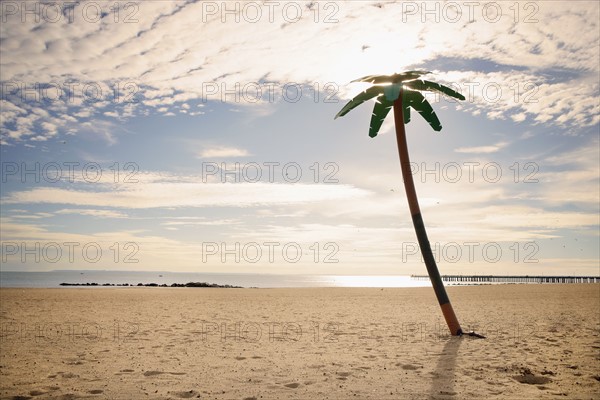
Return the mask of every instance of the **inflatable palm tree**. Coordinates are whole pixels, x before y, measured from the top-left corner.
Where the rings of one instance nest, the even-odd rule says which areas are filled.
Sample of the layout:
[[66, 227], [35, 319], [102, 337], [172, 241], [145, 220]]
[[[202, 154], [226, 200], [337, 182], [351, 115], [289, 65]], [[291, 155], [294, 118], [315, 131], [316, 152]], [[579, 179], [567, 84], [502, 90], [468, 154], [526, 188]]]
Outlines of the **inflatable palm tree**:
[[[436, 131], [443, 129], [438, 118], [430, 104], [423, 95], [422, 91], [435, 91], [461, 100], [465, 100], [464, 96], [448, 87], [429, 81], [420, 79], [421, 76], [430, 73], [426, 71], [409, 71], [403, 73], [391, 75], [371, 75], [358, 79], [352, 82], [368, 82], [374, 85], [356, 96], [342, 108], [335, 118], [346, 115], [350, 111], [367, 100], [376, 97], [376, 102], [374, 107], [370, 124], [369, 137], [375, 137], [389, 111], [393, 108], [399, 155], [406, 194], [414, 226], [421, 251], [429, 276], [444, 317], [452, 335], [462, 335], [462, 330], [446, 292], [429, 243], [420, 209], [411, 171], [405, 129], [405, 123], [410, 122], [410, 108], [416, 110], [429, 124]], [[471, 332], [470, 335], [481, 336]]]

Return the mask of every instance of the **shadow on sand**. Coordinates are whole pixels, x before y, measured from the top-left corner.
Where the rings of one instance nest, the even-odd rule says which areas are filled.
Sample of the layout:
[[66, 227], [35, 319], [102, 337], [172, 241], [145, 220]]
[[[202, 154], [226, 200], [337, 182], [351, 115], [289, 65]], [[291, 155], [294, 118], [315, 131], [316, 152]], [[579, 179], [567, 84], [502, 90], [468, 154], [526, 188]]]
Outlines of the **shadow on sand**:
[[445, 344], [437, 362], [436, 367], [433, 373], [431, 386], [429, 392], [429, 399], [449, 399], [456, 398], [457, 393], [455, 390], [456, 368], [456, 364], [459, 348], [464, 338], [458, 337], [450, 337]]

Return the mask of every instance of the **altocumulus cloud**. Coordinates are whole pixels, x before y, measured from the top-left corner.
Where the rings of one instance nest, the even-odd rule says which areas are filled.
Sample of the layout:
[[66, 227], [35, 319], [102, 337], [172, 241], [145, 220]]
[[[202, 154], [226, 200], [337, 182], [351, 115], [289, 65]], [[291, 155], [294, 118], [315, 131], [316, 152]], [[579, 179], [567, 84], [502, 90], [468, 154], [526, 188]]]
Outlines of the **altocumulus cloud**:
[[[197, 103], [207, 99], [206, 83], [217, 89], [213, 100], [222, 101], [222, 88], [230, 89], [250, 83], [271, 83], [278, 87], [290, 82], [299, 84], [336, 83], [339, 97], [348, 97], [349, 91], [343, 85], [355, 77], [374, 72], [374, 65], [384, 74], [412, 66], [426, 66], [446, 57], [460, 57], [466, 62], [462, 68], [439, 75], [437, 79], [455, 84], [473, 96], [465, 107], [489, 118], [511, 118], [518, 122], [530, 116], [534, 122], [564, 126], [590, 126], [598, 123], [598, 2], [542, 2], [516, 3], [518, 12], [507, 3], [498, 3], [500, 15], [482, 7], [468, 8], [466, 3], [432, 3], [433, 13], [426, 14], [419, 2], [381, 2], [367, 6], [359, 2], [282, 2], [271, 10], [259, 3], [260, 18], [235, 1], [228, 4], [235, 13], [225, 14], [221, 8], [227, 3], [199, 1], [130, 1], [111, 8], [109, 2], [97, 2], [102, 9], [97, 18], [82, 18], [83, 3], [73, 3], [71, 17], [50, 21], [46, 18], [34, 19], [31, 15], [23, 21], [20, 13], [11, 14], [4, 10], [0, 47], [2, 54], [2, 144], [10, 144], [21, 141], [43, 141], [64, 133], [77, 134], [81, 125], [92, 120], [119, 120], [150, 113], [173, 115], [180, 113], [202, 116]], [[500, 66], [496, 69], [480, 70], [481, 61]], [[224, 101], [237, 101], [235, 96], [227, 96]], [[262, 98], [250, 107], [265, 102]]]

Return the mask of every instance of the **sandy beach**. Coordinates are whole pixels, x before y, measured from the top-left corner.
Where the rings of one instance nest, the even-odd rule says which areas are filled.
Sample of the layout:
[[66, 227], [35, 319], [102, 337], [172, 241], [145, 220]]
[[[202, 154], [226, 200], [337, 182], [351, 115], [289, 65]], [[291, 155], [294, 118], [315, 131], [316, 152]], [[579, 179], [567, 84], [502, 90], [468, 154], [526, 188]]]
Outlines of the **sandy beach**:
[[447, 289], [464, 330], [473, 329], [488, 336], [484, 339], [449, 337], [431, 288], [367, 289], [349, 288], [283, 289], [112, 288], [0, 289], [1, 354], [0, 359], [0, 398], [5, 399], [52, 398], [63, 399], [95, 398], [102, 399], [424, 399], [475, 399], [482, 398], [525, 399], [543, 398], [600, 399], [600, 284], [571, 285], [512, 285], [451, 287]]

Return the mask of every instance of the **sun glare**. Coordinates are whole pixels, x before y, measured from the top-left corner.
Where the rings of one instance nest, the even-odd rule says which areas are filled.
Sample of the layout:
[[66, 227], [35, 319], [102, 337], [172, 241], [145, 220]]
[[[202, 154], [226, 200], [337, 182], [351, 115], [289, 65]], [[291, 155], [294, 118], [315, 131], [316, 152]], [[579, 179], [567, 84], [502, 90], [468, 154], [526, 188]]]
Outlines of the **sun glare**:
[[395, 287], [424, 287], [431, 286], [429, 281], [417, 280], [413, 280], [408, 276], [331, 276], [332, 283], [336, 286], [343, 287], [379, 287], [383, 288], [386, 287], [390, 288]]

